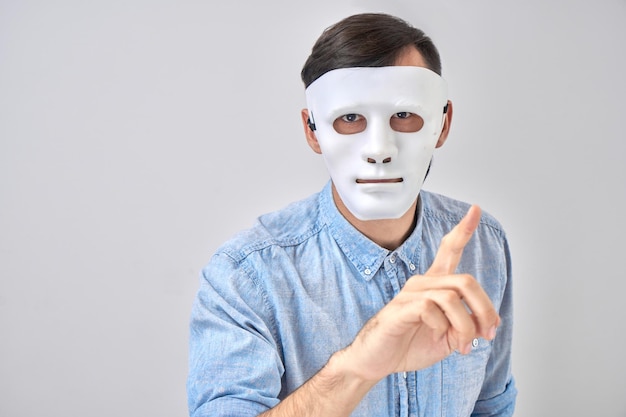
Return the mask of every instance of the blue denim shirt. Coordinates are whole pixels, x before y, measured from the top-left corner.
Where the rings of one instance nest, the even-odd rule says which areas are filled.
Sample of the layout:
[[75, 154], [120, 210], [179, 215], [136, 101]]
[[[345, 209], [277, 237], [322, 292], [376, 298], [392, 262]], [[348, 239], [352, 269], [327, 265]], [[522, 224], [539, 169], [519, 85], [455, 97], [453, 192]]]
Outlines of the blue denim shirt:
[[[350, 344], [365, 322], [394, 297], [412, 275], [424, 273], [433, 261], [441, 239], [467, 212], [469, 205], [424, 190], [420, 193], [417, 224], [412, 234], [397, 250], [389, 251], [372, 242], [348, 223], [334, 205], [330, 182], [322, 192], [271, 214], [261, 216], [253, 227], [239, 234], [219, 248], [203, 271], [191, 318], [188, 396], [190, 416], [254, 416], [274, 406], [322, 368], [332, 354]], [[439, 363], [419, 371], [391, 375], [379, 382], [358, 405], [352, 416], [510, 416], [513, 412], [516, 395], [511, 369], [512, 304], [510, 258], [506, 237], [499, 223], [484, 212], [479, 226], [464, 252], [457, 271], [471, 274], [480, 282], [501, 315], [502, 323], [493, 342], [480, 339], [469, 355], [454, 353]]]

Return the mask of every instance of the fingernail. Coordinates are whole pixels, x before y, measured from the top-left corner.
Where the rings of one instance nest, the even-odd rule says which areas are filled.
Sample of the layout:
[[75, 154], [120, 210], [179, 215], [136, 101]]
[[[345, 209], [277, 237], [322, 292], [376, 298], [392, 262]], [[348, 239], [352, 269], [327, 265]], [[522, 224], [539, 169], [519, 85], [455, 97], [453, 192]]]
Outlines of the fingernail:
[[472, 348], [472, 344], [473, 343], [469, 342], [464, 346], [463, 353], [465, 354], [469, 354], [471, 352]]
[[496, 326], [493, 326], [489, 329], [488, 334], [488, 339], [491, 340], [495, 338], [496, 334]]

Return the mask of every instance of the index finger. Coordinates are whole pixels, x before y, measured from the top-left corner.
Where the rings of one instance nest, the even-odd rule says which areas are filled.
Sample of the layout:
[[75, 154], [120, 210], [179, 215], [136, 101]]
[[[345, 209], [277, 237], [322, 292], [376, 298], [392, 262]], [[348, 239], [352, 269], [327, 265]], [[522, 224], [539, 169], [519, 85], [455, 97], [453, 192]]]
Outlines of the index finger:
[[471, 238], [479, 223], [481, 215], [481, 211], [480, 207], [476, 205], [472, 205], [461, 221], [448, 233], [443, 237], [435, 258], [433, 263], [425, 275], [440, 275], [453, 274], [459, 263], [465, 247]]

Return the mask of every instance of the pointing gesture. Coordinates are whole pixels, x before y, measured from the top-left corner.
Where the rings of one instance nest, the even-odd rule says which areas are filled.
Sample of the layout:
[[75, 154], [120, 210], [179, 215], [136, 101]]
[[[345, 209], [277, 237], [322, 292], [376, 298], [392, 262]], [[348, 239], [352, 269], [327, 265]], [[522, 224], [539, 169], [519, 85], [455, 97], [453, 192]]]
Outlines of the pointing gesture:
[[434, 261], [425, 275], [417, 275], [410, 278], [402, 290], [389, 303], [367, 322], [350, 346], [344, 350], [344, 359], [354, 373], [365, 380], [377, 381], [391, 373], [422, 369], [440, 361], [455, 351], [464, 354], [471, 353], [472, 339], [480, 337], [490, 340], [494, 338], [500, 319], [486, 293], [471, 275], [456, 273], [463, 251], [479, 224], [482, 210], [477, 206], [472, 206], [464, 217], [442, 240]]
[[428, 271], [426, 275], [438, 275], [453, 274], [459, 263], [465, 247], [471, 238], [479, 223], [481, 215], [481, 209], [477, 206], [471, 206], [464, 218], [456, 225], [452, 231], [443, 237], [435, 259]]

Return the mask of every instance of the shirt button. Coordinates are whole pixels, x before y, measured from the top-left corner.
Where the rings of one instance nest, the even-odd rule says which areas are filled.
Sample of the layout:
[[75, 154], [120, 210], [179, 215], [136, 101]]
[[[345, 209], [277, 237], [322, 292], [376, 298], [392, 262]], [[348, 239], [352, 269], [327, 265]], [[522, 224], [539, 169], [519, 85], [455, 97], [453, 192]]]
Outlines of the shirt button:
[[391, 264], [395, 263], [396, 258], [395, 255], [392, 255], [390, 258], [390, 263], [393, 263]]
[[472, 341], [472, 345], [475, 349], [478, 345], [478, 339], [476, 338], [475, 337]]
[[366, 275], [370, 275], [371, 274], [371, 270], [368, 268], [367, 267], [364, 271], [364, 272]]
[[411, 263], [409, 265], [410, 270], [413, 271], [416, 269], [415, 265]]

